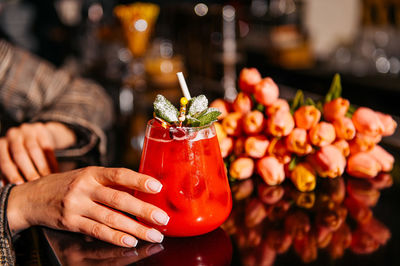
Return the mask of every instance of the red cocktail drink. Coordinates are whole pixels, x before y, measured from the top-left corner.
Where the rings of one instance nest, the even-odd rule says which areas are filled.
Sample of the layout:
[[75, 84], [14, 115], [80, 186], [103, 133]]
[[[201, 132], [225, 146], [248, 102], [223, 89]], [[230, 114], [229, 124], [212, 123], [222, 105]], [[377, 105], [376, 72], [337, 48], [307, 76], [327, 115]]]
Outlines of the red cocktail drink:
[[155, 120], [151, 120], [147, 126], [146, 133], [139, 172], [155, 177], [163, 183], [163, 188], [159, 194], [135, 193], [136, 197], [159, 207], [166, 211], [170, 217], [169, 223], [165, 226], [148, 225], [156, 228], [168, 236], [191, 236], [203, 234], [212, 231], [221, 225], [229, 215], [232, 207], [232, 202], [230, 190], [214, 126], [198, 127], [174, 127], [164, 128]]

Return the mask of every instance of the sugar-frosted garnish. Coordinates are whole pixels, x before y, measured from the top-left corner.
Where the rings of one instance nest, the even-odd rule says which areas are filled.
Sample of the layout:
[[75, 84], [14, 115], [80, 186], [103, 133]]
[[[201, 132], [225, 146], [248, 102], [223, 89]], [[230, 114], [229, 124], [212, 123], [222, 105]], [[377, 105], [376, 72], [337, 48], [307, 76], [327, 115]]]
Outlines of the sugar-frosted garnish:
[[[198, 96], [193, 98], [188, 102], [186, 98], [182, 96], [180, 103], [181, 104], [180, 113], [163, 95], [157, 95], [156, 99], [154, 103], [154, 112], [157, 119], [167, 122], [173, 126], [182, 127], [182, 126], [191, 127], [195, 127], [204, 126], [208, 125], [217, 120], [217, 118], [221, 113], [215, 108], [208, 108], [208, 102], [207, 98], [203, 95]], [[186, 104], [188, 104], [189, 108], [186, 114]]]
[[176, 107], [163, 96], [159, 94], [160, 95], [157, 95], [153, 105], [154, 105], [154, 111], [157, 117], [161, 118], [169, 123], [177, 123], [178, 119], [179, 113]]
[[188, 112], [190, 116], [196, 118], [202, 114], [207, 108], [208, 106], [208, 102], [207, 98], [203, 95], [199, 95], [199, 96], [192, 98], [189, 102], [189, 107]]

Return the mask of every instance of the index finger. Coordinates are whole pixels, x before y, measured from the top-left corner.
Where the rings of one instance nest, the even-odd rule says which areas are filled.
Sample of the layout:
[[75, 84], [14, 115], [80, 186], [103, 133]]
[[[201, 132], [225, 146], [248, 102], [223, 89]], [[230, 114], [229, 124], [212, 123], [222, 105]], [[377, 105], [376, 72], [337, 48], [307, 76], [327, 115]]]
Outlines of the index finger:
[[105, 185], [119, 185], [137, 190], [144, 192], [152, 193], [154, 194], [160, 192], [162, 188], [161, 182], [154, 178], [150, 176], [143, 174], [124, 168], [97, 168], [101, 173], [95, 175], [97, 181]]

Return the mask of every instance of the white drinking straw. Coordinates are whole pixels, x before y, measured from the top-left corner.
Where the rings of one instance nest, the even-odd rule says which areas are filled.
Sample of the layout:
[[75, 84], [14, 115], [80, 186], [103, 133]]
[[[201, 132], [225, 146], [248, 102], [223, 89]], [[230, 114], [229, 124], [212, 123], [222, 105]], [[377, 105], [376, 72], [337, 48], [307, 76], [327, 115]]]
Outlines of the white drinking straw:
[[182, 72], [177, 72], [177, 76], [179, 81], [182, 92], [185, 98], [186, 96], [187, 100], [190, 100], [191, 98], [190, 93], [187, 86], [185, 79]]

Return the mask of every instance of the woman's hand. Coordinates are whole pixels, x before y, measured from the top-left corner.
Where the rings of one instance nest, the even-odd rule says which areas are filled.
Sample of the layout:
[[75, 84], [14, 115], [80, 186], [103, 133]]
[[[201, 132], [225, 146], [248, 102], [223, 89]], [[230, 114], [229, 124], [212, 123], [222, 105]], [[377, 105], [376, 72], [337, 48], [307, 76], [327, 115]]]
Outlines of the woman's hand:
[[0, 138], [0, 168], [1, 172], [7, 181], [11, 183], [18, 184], [37, 179], [41, 176], [46, 176], [57, 169], [57, 163], [54, 154], [54, 150], [66, 148], [74, 144], [76, 140], [74, 132], [63, 124], [56, 122], [49, 122], [47, 123], [25, 123], [18, 127], [15, 127], [8, 130], [5, 137]]
[[126, 247], [134, 247], [137, 243], [137, 237], [157, 244], [163, 240], [163, 235], [155, 229], [146, 227], [123, 213], [125, 213], [139, 217], [151, 223], [165, 226], [169, 220], [169, 216], [160, 208], [140, 200], [125, 191], [129, 189], [155, 194], [161, 190], [162, 184], [154, 178], [123, 168], [86, 167], [82, 169], [51, 175], [15, 187], [11, 190], [8, 201], [7, 214], [8, 221], [11, 232], [15, 233], [31, 226], [38, 225], [64, 230], [83, 233], [113, 244]]

